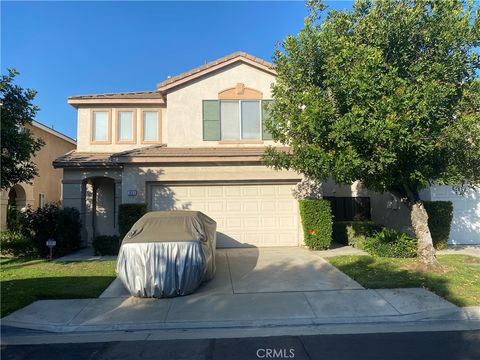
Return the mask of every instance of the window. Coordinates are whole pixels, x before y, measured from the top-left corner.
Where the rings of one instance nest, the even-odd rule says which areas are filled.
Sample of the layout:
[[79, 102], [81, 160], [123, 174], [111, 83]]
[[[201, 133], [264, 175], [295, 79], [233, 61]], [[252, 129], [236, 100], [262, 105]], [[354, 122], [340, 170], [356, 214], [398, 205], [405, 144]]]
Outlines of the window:
[[117, 115], [117, 143], [132, 143], [136, 142], [136, 129], [135, 112], [131, 110], [118, 110]]
[[367, 220], [371, 220], [371, 212], [370, 197], [323, 197], [325, 200], [329, 200], [331, 204], [332, 208], [332, 212], [334, 216], [335, 221], [354, 221], [359, 220], [363, 221]]
[[92, 111], [92, 121], [91, 140], [92, 142], [109, 143], [110, 141], [110, 135], [111, 131], [110, 126], [110, 111]]
[[220, 105], [221, 131], [221, 136], [222, 140], [259, 140], [262, 138], [261, 113], [261, 102], [256, 100], [221, 100]]
[[43, 193], [39, 193], [39, 200], [38, 204], [39, 208], [44, 208], [45, 206], [45, 194]]
[[159, 115], [159, 111], [143, 111], [142, 128], [142, 142], [148, 143], [150, 142], [155, 143], [160, 141], [160, 132]]

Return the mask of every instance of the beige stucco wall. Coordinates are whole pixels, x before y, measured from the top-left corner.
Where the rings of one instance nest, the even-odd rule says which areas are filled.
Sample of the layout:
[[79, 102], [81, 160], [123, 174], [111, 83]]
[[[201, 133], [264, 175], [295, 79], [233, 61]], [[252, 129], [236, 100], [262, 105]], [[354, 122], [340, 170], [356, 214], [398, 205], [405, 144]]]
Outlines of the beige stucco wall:
[[[271, 99], [271, 85], [276, 80], [274, 76], [247, 64], [237, 63], [226, 67], [174, 89], [167, 94], [167, 106], [161, 108], [161, 115], [162, 138], [160, 142], [172, 147], [236, 146], [263, 146], [275, 143], [271, 141], [266, 141], [262, 144], [247, 143], [243, 144], [222, 144], [217, 141], [203, 141], [202, 100], [218, 99], [218, 93], [223, 90], [234, 87], [239, 83], [243, 83], [247, 87], [263, 92], [263, 99]], [[142, 144], [140, 140], [141, 132], [141, 110], [156, 109], [160, 108], [158, 105], [135, 105], [122, 104], [118, 105], [95, 106], [81, 105], [78, 109], [77, 148], [78, 152], [117, 152], [150, 145], [152, 144]], [[136, 141], [132, 144], [116, 144], [116, 115], [117, 109], [127, 109], [136, 109], [137, 119]], [[111, 110], [111, 144], [91, 144], [91, 110]]]
[[[218, 99], [218, 93], [224, 89], [235, 87], [237, 83], [242, 83], [247, 87], [263, 92], [263, 99], [271, 99], [271, 86], [275, 80], [274, 76], [244, 63], [235, 63], [222, 69], [176, 89], [167, 94], [167, 126], [166, 143], [172, 147], [192, 147], [215, 146], [243, 146], [241, 145], [229, 145], [221, 144], [217, 141], [203, 141], [202, 106], [202, 100], [211, 100]], [[244, 146], [262, 146], [262, 144], [255, 145], [247, 144]], [[266, 141], [265, 144], [274, 144], [270, 141]]]
[[[126, 104], [113, 107], [111, 106], [94, 106], [96, 107], [82, 106], [77, 109], [77, 150], [80, 152], [118, 152], [146, 146], [150, 146], [153, 144], [142, 144], [140, 140], [142, 119], [142, 110], [156, 110], [160, 109], [161, 115], [162, 137], [161, 141], [158, 143], [164, 143], [166, 128], [166, 109], [157, 105], [147, 105], [147, 104], [140, 106], [137, 105], [133, 106]], [[111, 144], [91, 144], [91, 110], [111, 110]], [[133, 109], [136, 113], [136, 138], [133, 144], [116, 144], [115, 140], [117, 136], [116, 118], [118, 109]]]
[[[300, 180], [301, 176], [294, 172], [290, 171], [276, 171], [263, 166], [207, 166], [199, 167], [195, 166], [147, 167], [131, 166], [126, 165], [123, 170], [122, 189], [122, 203], [135, 203], [148, 201], [148, 182], [165, 181], [224, 181], [247, 180]], [[137, 196], [128, 196], [128, 190], [137, 190]]]
[[[45, 144], [36, 154], [32, 159], [38, 167], [38, 175], [32, 180], [32, 184], [19, 184], [24, 190], [26, 194], [26, 203], [35, 208], [39, 206], [39, 193], [45, 194], [45, 202], [60, 202], [62, 199], [62, 170], [53, 168], [52, 163], [54, 159], [76, 148], [74, 144], [57, 136], [37, 127], [33, 125], [29, 125], [28, 127], [34, 136], [43, 139]], [[2, 230], [6, 228], [6, 209], [8, 201], [8, 191], [2, 191], [0, 203], [1, 221], [0, 226]]]
[[358, 180], [350, 185], [340, 185], [331, 180], [322, 184], [322, 192], [323, 196], [350, 197], [369, 197], [370, 199], [372, 221], [406, 233], [413, 234], [410, 219], [410, 213], [408, 208], [400, 200], [389, 193], [380, 193], [366, 189]]

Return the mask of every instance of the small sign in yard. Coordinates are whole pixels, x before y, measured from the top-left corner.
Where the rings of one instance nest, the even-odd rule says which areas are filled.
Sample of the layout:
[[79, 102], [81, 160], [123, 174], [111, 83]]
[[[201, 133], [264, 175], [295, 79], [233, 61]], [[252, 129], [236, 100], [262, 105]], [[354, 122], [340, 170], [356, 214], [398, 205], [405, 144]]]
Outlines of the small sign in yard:
[[52, 259], [52, 255], [53, 247], [57, 246], [56, 245], [56, 240], [52, 239], [54, 238], [49, 238], [46, 242], [46, 246], [49, 247], [50, 251], [50, 260]]

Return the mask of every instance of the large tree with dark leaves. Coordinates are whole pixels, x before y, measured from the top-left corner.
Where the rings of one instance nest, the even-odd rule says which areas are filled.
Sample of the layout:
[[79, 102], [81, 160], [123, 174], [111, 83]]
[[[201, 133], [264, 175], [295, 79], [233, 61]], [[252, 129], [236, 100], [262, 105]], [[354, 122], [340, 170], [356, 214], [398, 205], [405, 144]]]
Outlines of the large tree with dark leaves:
[[480, 61], [475, 49], [480, 45], [479, 16], [478, 6], [473, 1], [449, 0], [380, 0], [376, 1], [356, 1], [351, 11], [328, 11], [320, 1], [309, 1], [311, 12], [298, 36], [287, 36], [273, 57], [278, 77], [273, 90], [272, 120], [267, 124], [275, 140], [292, 147], [288, 154], [270, 147], [263, 158], [269, 166], [296, 170], [314, 179], [322, 181], [331, 177], [341, 184], [360, 180], [369, 189], [396, 194], [402, 198], [410, 210], [412, 226], [418, 241], [418, 254], [427, 269], [440, 266], [436, 258], [428, 225], [428, 216], [419, 195], [420, 190], [433, 184], [451, 185], [459, 189], [480, 185], [480, 84], [478, 76]]
[[36, 91], [29, 89], [23, 89], [21, 86], [14, 84], [14, 80], [18, 73], [15, 69], [8, 69], [8, 75], [2, 75], [0, 80], [1, 122], [1, 183], [0, 185], [1, 189], [7, 189], [18, 183], [25, 182], [30, 182], [38, 173], [36, 165], [32, 160], [33, 155], [43, 146], [44, 142], [40, 139], [34, 137], [26, 126], [32, 123], [39, 108], [32, 103], [36, 95]]

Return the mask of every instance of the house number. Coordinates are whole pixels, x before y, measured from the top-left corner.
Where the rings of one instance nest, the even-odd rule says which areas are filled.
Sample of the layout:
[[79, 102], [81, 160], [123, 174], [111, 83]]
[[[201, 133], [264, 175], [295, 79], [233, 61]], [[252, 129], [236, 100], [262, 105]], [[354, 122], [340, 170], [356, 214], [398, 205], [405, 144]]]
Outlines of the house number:
[[136, 196], [137, 194], [137, 190], [128, 190], [127, 194], [129, 195], [127, 196]]

